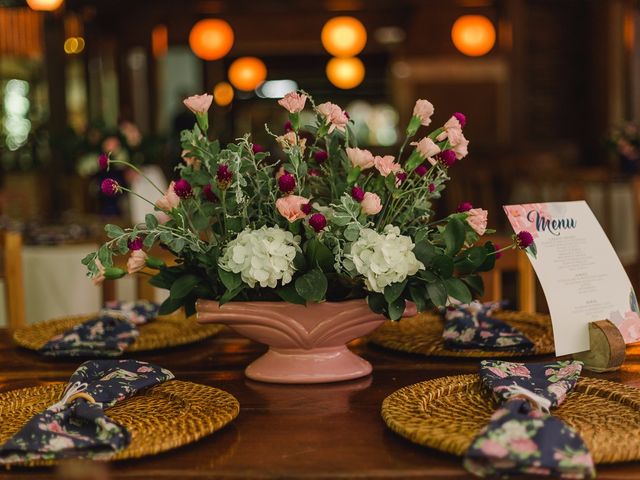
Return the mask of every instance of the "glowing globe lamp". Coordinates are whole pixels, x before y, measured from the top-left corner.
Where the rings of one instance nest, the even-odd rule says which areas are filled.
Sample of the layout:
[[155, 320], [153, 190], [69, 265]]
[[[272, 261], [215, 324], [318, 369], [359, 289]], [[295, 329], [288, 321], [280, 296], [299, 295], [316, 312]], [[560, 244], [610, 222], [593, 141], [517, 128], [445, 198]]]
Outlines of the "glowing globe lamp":
[[218, 19], [207, 19], [197, 22], [192, 28], [189, 37], [189, 43], [191, 48], [195, 55], [205, 60], [216, 60], [222, 58], [229, 52], [233, 45], [234, 41], [234, 34], [232, 28], [226, 21]]
[[247, 91], [253, 90], [266, 80], [267, 74], [267, 70], [265, 64], [259, 59], [255, 57], [240, 57], [233, 62], [229, 67], [228, 76], [229, 80], [233, 86], [240, 90]]
[[232, 86], [228, 83], [223, 81], [216, 84], [213, 91], [214, 100], [218, 106], [226, 106], [230, 104], [233, 100], [234, 96], [234, 91]]
[[451, 33], [452, 40], [456, 48], [462, 53], [468, 56], [481, 56], [486, 54], [494, 47], [496, 39], [496, 32], [493, 24], [487, 17], [480, 15], [465, 15], [457, 19], [453, 25]]
[[356, 57], [350, 57], [348, 58], [333, 58], [327, 63], [326, 70], [326, 74], [330, 82], [337, 87], [341, 89], [351, 89], [359, 85], [363, 80], [365, 76], [365, 68], [361, 60]]
[[351, 57], [360, 53], [366, 45], [367, 37], [367, 33], [365, 27], [358, 19], [348, 16], [341, 16], [333, 18], [326, 22], [322, 29], [321, 36], [321, 40], [324, 47], [331, 55], [338, 57]]
[[27, 4], [31, 9], [39, 11], [53, 11], [59, 8], [63, 2], [63, 0], [27, 0]]

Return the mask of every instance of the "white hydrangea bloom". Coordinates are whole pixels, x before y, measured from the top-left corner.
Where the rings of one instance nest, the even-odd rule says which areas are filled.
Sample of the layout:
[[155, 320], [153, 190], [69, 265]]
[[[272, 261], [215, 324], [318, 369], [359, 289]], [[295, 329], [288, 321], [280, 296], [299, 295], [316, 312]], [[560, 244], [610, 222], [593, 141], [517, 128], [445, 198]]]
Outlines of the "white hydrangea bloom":
[[279, 279], [282, 285], [289, 283], [295, 270], [293, 262], [297, 252], [301, 251], [299, 244], [301, 238], [277, 227], [263, 227], [257, 230], [245, 230], [237, 235], [237, 237], [228, 243], [219, 262], [220, 267], [228, 272], [240, 273], [242, 281], [253, 288], [257, 282], [262, 287], [276, 288]]
[[414, 275], [417, 271], [425, 268], [423, 264], [416, 258], [413, 252], [414, 244], [410, 237], [401, 235], [398, 227], [387, 225], [381, 235], [374, 230], [366, 228], [361, 231], [359, 239], [352, 244], [350, 254], [346, 257], [352, 260], [358, 273], [362, 274], [365, 278], [365, 285], [369, 291], [382, 293], [385, 287], [391, 284], [403, 281], [407, 276]]

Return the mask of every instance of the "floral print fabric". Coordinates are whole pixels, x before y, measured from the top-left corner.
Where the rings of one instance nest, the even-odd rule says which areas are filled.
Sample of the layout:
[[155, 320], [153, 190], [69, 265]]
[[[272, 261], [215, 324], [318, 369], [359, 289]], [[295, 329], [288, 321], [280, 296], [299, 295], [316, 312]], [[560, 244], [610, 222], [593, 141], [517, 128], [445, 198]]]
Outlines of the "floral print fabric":
[[88, 357], [92, 356], [107, 357], [119, 356], [134, 342], [139, 335], [137, 326], [154, 319], [157, 315], [159, 307], [157, 304], [146, 301], [139, 301], [135, 302], [108, 302], [96, 317], [81, 323], [62, 333], [51, 338], [38, 352], [48, 356], [69, 357]]
[[489, 423], [472, 442], [465, 456], [464, 463], [465, 468], [479, 477], [526, 474], [549, 475], [565, 478], [589, 479], [596, 477], [592, 457], [579, 435], [568, 425], [548, 413], [549, 408], [558, 406], [564, 401], [568, 392], [574, 387], [582, 368], [581, 362], [565, 361], [542, 364], [529, 364], [495, 361], [482, 361], [481, 366], [481, 382], [502, 405], [492, 416]]
[[[66, 458], [82, 458], [105, 459], [125, 448], [130, 443], [130, 435], [126, 428], [110, 419], [105, 413], [104, 409], [128, 398], [142, 390], [175, 378], [170, 371], [149, 363], [135, 360], [96, 360], [83, 363], [72, 375], [60, 401], [35, 416], [17, 433], [0, 448], [0, 464], [9, 464], [37, 460], [46, 460]], [[79, 393], [89, 395], [96, 402], [93, 403], [82, 397], [69, 401], [72, 396]]]
[[452, 350], [465, 349], [474, 349], [523, 352], [530, 351], [533, 347], [533, 343], [520, 331], [504, 322], [492, 317], [494, 311], [500, 308], [500, 303], [482, 303], [475, 301], [467, 305], [462, 305], [446, 310], [444, 314], [446, 322], [443, 334], [443, 338], [445, 347]]

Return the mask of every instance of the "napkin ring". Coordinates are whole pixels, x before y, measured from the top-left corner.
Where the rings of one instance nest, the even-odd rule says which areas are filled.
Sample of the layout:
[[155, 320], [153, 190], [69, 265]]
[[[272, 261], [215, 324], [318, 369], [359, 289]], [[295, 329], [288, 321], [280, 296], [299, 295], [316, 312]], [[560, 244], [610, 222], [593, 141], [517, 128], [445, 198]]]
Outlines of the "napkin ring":
[[81, 398], [85, 400], [91, 404], [95, 404], [96, 403], [95, 399], [92, 396], [85, 392], [77, 392], [69, 397], [66, 401], [65, 404], [70, 404], [74, 401], [79, 398]]

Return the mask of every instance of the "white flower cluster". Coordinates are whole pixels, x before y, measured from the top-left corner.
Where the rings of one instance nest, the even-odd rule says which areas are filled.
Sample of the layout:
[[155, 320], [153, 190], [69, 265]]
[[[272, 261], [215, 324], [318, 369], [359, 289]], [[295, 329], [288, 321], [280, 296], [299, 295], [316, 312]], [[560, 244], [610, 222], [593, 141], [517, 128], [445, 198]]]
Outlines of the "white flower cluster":
[[411, 238], [407, 236], [400, 235], [400, 228], [387, 224], [382, 235], [371, 229], [363, 229], [358, 240], [352, 244], [350, 254], [345, 256], [352, 260], [358, 273], [362, 274], [365, 278], [365, 284], [368, 290], [382, 293], [385, 287], [391, 284], [403, 281], [407, 276], [414, 275], [417, 271], [425, 268], [423, 264], [416, 258], [413, 252], [414, 245]]
[[277, 227], [263, 227], [257, 230], [245, 230], [238, 234], [236, 238], [229, 242], [219, 262], [220, 268], [235, 273], [240, 273], [242, 281], [253, 288], [257, 282], [262, 287], [275, 288], [280, 279], [282, 285], [289, 283], [295, 270], [293, 262], [297, 252], [301, 251], [299, 244], [301, 238]]

